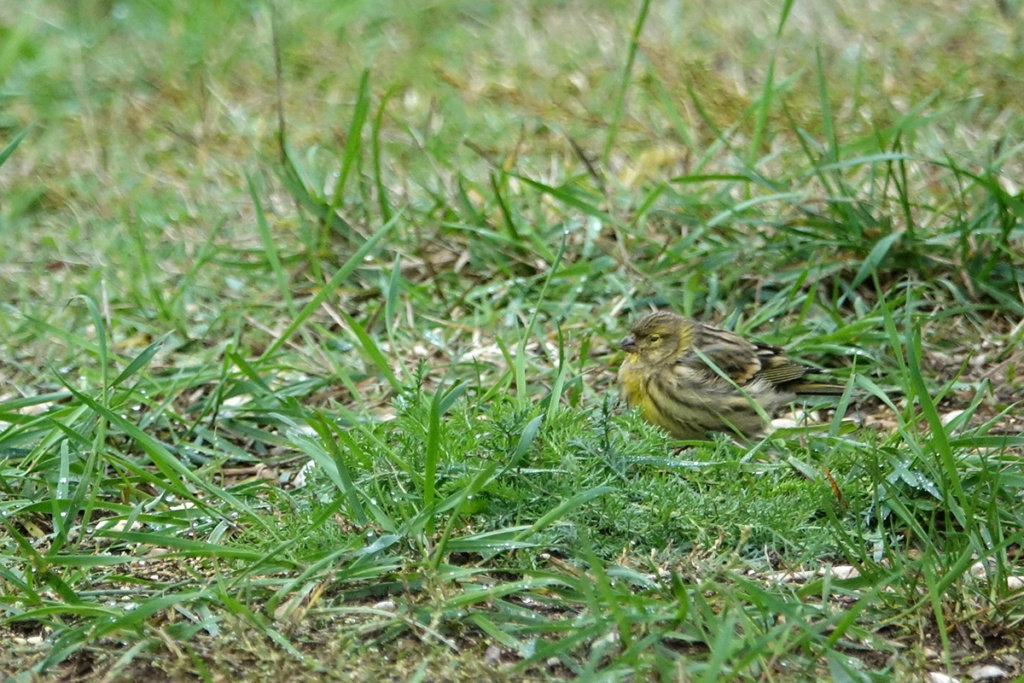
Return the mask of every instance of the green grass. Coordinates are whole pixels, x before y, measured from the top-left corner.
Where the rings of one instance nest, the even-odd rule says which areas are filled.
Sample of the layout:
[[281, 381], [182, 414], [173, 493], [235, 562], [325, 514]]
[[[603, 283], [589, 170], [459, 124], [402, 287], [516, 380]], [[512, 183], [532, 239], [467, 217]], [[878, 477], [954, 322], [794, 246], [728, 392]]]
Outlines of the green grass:
[[[213, 680], [226, 675], [327, 680], [920, 680], [927, 671], [967, 678], [978, 663], [1024, 676], [1017, 653], [1024, 632], [1021, 389], [1024, 258], [1020, 27], [995, 4], [939, 2], [926, 6], [887, 2], [857, 12], [810, 3], [309, 3], [278, 8], [279, 73], [275, 65], [273, 11], [267, 3], [30, 3], [21, 12], [0, 8], [0, 674], [14, 678]], [[797, 424], [753, 440], [678, 444], [616, 403], [617, 343], [636, 316], [659, 305], [775, 343], [851, 388], [841, 400], [794, 413]]]

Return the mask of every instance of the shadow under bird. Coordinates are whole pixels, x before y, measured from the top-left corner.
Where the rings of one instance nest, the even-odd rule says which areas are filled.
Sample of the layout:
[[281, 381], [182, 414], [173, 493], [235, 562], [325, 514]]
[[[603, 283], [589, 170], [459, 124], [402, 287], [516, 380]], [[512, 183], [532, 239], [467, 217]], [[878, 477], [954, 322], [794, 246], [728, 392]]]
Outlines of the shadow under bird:
[[748, 340], [732, 332], [701, 323], [668, 311], [659, 311], [647, 315], [637, 321], [619, 346], [627, 354], [618, 372], [619, 388], [630, 408], [639, 407], [645, 420], [664, 429], [678, 439], [706, 439], [708, 432], [729, 432], [752, 436], [761, 431], [765, 421], [751, 402], [758, 404], [768, 416], [801, 395], [840, 395], [844, 386], [805, 380], [811, 369], [786, 357], [781, 348]]

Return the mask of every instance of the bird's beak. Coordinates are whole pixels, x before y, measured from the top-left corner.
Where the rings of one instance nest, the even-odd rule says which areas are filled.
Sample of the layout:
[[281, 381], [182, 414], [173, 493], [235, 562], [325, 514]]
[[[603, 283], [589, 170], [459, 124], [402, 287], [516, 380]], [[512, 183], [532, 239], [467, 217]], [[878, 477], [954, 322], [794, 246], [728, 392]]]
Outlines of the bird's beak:
[[620, 349], [627, 352], [636, 352], [638, 347], [637, 346], [636, 341], [633, 335], [629, 335], [622, 339], [619, 345]]

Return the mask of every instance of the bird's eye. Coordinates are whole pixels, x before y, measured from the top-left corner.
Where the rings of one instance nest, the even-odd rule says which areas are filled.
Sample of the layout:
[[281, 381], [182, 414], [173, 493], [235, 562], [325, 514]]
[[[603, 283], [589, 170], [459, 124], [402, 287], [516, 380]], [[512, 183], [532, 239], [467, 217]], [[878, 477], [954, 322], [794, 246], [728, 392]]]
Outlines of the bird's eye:
[[656, 343], [660, 341], [661, 337], [661, 335], [657, 334], [651, 334], [649, 337], [649, 341], [653, 343]]

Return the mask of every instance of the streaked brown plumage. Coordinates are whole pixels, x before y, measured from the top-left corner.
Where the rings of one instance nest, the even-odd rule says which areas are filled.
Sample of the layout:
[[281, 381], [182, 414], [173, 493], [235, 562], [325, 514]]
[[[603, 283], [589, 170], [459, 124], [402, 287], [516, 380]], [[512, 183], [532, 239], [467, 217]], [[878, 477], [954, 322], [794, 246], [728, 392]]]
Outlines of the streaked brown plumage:
[[[843, 392], [843, 386], [804, 381], [809, 368], [787, 358], [780, 348], [757, 342], [751, 342], [736, 334], [664, 310], [644, 316], [634, 324], [630, 333], [619, 345], [627, 353], [618, 374], [619, 388], [630, 407], [640, 406], [644, 418], [681, 439], [704, 439], [708, 432], [719, 431], [754, 435], [763, 428], [763, 419], [750, 401], [756, 402], [769, 415], [801, 395], [837, 395]], [[718, 369], [710, 367], [705, 358]]]

